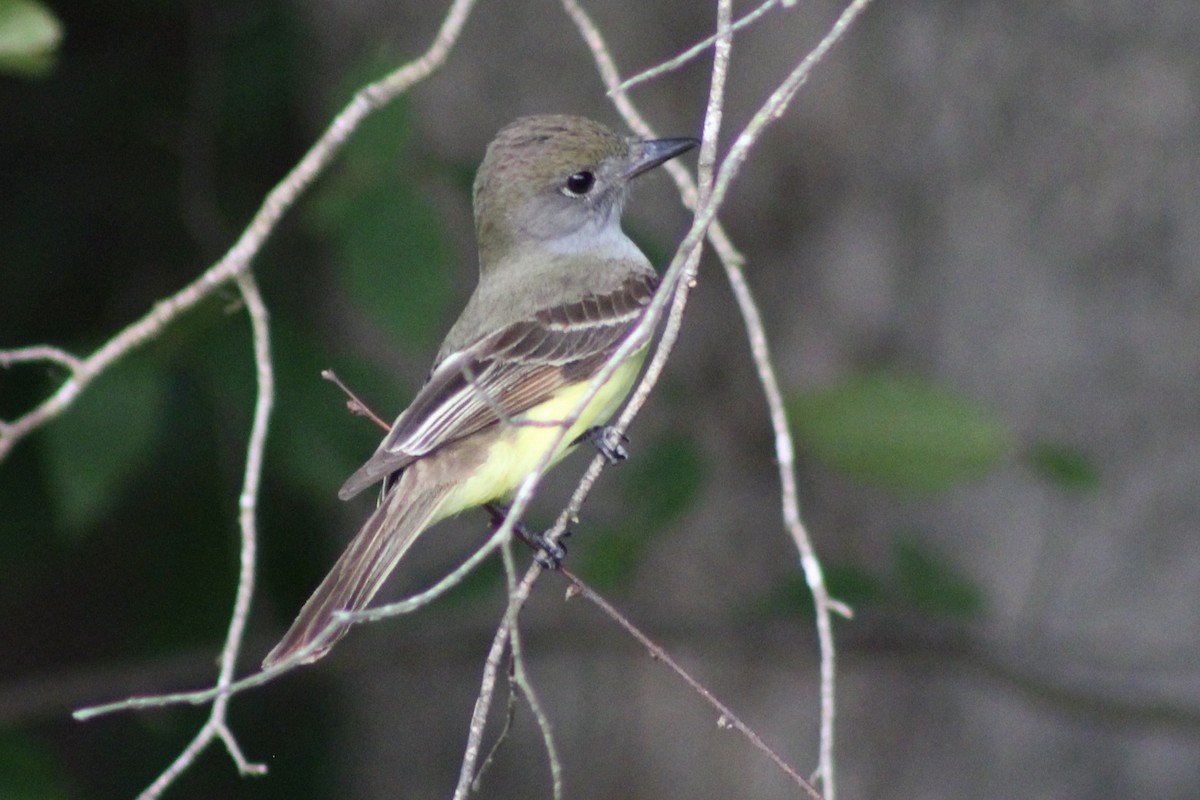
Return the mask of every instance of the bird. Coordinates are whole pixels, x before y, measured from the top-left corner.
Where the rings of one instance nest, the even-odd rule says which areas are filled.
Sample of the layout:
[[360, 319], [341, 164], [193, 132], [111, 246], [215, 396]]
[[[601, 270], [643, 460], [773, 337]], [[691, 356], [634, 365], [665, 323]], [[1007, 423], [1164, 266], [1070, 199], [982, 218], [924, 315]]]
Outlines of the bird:
[[474, 224], [479, 263], [479, 282], [440, 347], [426, 382], [396, 420], [372, 456], [342, 485], [338, 496], [346, 501], [374, 484], [382, 483], [380, 502], [263, 663], [264, 669], [283, 663], [311, 663], [326, 655], [349, 627], [337, 612], [363, 610], [420, 534], [438, 522], [467, 509], [503, 501], [534, 471], [552, 447], [551, 466], [579, 443], [592, 440], [610, 457], [616, 455], [602, 425], [620, 408], [639, 373], [649, 338], [642, 330], [639, 342], [577, 416], [571, 417], [592, 380], [639, 327], [659, 282], [647, 257], [621, 229], [621, 214], [633, 179], [700, 144], [692, 137], [649, 139], [620, 135], [601, 123], [580, 116], [553, 114], [518, 118], [500, 130], [488, 146], [473, 183]]

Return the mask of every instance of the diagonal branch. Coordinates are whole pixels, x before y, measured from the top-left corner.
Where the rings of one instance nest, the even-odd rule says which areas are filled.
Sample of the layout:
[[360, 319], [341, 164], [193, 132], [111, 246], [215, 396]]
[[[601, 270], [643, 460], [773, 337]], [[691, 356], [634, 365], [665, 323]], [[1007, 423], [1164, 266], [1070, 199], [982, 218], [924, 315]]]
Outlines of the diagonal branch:
[[740, 732], [759, 750], [814, 800], [824, 800], [820, 794], [811, 783], [798, 773], [762, 740], [760, 736], [742, 721], [708, 689], [671, 657], [667, 651], [651, 639], [602, 596], [572, 573], [564, 568], [559, 571], [576, 591], [599, 608], [645, 648], [655, 660], [662, 662], [675, 673], [718, 712], [720, 727], [732, 727]]
[[[15, 421], [0, 423], [0, 462], [17, 442], [67, 409], [94, 379], [131, 351], [158, 337], [167, 326], [246, 270], [281, 218], [337, 154], [351, 134], [368, 115], [429, 76], [445, 62], [476, 0], [454, 0], [430, 48], [419, 58], [358, 91], [299, 162], [270, 193], [234, 245], [216, 264], [175, 294], [155, 304], [147, 315], [127, 327], [86, 358], [79, 359], [64, 353], [65, 358], [52, 358], [70, 369], [69, 377], [51, 396]], [[19, 351], [0, 352], [0, 366], [6, 366]]]
[[718, 32], [702, 40], [676, 56], [660, 63], [608, 89], [610, 97], [620, 94], [625, 94], [636, 85], [658, 78], [667, 73], [678, 69], [701, 54], [704, 50], [723, 41], [731, 42], [733, 33], [752, 24], [778, 4], [781, 0], [766, 0], [761, 5], [729, 25], [718, 25]]

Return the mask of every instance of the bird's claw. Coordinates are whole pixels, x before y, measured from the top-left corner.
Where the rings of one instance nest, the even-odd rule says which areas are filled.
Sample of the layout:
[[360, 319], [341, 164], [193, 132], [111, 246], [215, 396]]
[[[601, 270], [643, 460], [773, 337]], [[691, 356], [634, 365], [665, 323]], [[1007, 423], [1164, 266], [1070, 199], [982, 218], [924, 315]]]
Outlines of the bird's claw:
[[605, 459], [611, 465], [627, 459], [629, 454], [622, 443], [629, 443], [629, 438], [614, 427], [605, 425], [588, 428], [573, 441], [572, 446], [589, 441]]

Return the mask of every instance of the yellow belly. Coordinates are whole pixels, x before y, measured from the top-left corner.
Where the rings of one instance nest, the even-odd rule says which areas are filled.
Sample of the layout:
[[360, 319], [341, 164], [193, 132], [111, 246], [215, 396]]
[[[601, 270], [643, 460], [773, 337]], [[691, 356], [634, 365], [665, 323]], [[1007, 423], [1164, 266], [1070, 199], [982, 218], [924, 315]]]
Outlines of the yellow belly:
[[[486, 460], [471, 476], [450, 493], [440, 506], [439, 518], [504, 497], [514, 491], [538, 465], [561, 430], [561, 423], [570, 416], [584, 396], [588, 386], [586, 382], [564, 388], [548, 401], [514, 418], [511, 424], [501, 423], [502, 433], [489, 449]], [[595, 395], [556, 447], [548, 466], [552, 466], [565, 456], [574, 440], [587, 429], [607, 421], [619, 407], [632, 387], [645, 354], [643, 349], [618, 367], [611, 378]]]

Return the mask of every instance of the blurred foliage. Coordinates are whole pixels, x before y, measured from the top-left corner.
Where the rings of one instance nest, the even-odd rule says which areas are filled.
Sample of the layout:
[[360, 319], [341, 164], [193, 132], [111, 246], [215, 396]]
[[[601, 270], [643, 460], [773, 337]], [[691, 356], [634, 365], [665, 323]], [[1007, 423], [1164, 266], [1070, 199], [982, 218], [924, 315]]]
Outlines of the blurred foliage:
[[63, 766], [52, 749], [30, 737], [0, 730], [0, 799], [13, 800], [65, 800], [76, 795], [69, 788], [64, 775]]
[[[867, 373], [789, 399], [788, 410], [802, 453], [865, 484], [905, 494], [937, 495], [979, 478], [1004, 465], [1019, 448], [1006, 423], [969, 399], [935, 383], [910, 376]], [[889, 572], [882, 576], [853, 565], [827, 565], [826, 579], [832, 595], [855, 606], [897, 608], [932, 616], [973, 615], [985, 605], [980, 589], [910, 537], [897, 539]], [[1096, 489], [1100, 480], [1098, 468], [1079, 450], [1046, 442], [1034, 442], [1023, 460], [1034, 472], [1056, 487], [1075, 492]], [[766, 604], [776, 611], [799, 608], [805, 615], [812, 612], [812, 601], [801, 575], [790, 579]]]
[[[494, 602], [498, 598], [504, 597], [504, 567], [498, 555], [483, 562], [474, 570], [464, 577], [462, 581], [437, 601], [442, 611], [452, 615], [460, 613], [463, 609], [472, 608], [482, 602]], [[519, 542], [514, 549], [518, 557], [518, 571], [526, 566], [519, 559], [525, 557], [528, 552]]]
[[984, 604], [980, 590], [937, 555], [914, 539], [901, 539], [896, 542], [894, 550], [894, 594], [902, 603], [920, 613], [932, 616], [969, 616], [981, 612]]
[[[842, 472], [860, 482], [907, 494], [936, 494], [981, 477], [1004, 465], [1019, 448], [1006, 422], [972, 400], [936, 383], [913, 376], [873, 373], [853, 377], [790, 398], [786, 407], [802, 453]], [[1093, 490], [1099, 483], [1099, 470], [1084, 453], [1070, 447], [1046, 442], [1033, 442], [1024, 461], [1040, 476], [1060, 488], [1075, 491]]]
[[791, 399], [787, 408], [802, 451], [862, 481], [906, 492], [937, 492], [981, 475], [995, 467], [1012, 447], [1011, 436], [1002, 422], [972, 402], [933, 384], [913, 377], [873, 374], [852, 378]]
[[1058, 487], [1069, 491], [1080, 492], [1092, 491], [1098, 488], [1100, 483], [1100, 471], [1083, 452], [1068, 446], [1044, 442], [1034, 444], [1027, 456], [1027, 460], [1033, 470]]
[[641, 449], [620, 470], [620, 488], [625, 502], [619, 523], [610, 527], [599, 526], [588, 534], [589, 545], [585, 553], [581, 551], [578, 566], [581, 577], [599, 589], [621, 585], [629, 580], [655, 535], [684, 516], [703, 488], [705, 477], [704, 463], [692, 440], [676, 433]]
[[34, 77], [46, 75], [53, 69], [58, 49], [62, 39], [62, 25], [49, 8], [35, 0], [0, 0], [0, 74], [4, 73]]
[[166, 399], [166, 384], [162, 365], [139, 353], [124, 361], [95, 380], [66, 413], [45, 431], [45, 445], [47, 478], [50, 482], [49, 493], [55, 502], [61, 531], [74, 533], [94, 524], [110, 511], [137, 472], [145, 466], [149, 455], [160, 440]]
[[[851, 606], [858, 613], [875, 610], [891, 614], [910, 614], [938, 618], [968, 618], [982, 613], [985, 603], [981, 591], [967, 578], [961, 575], [943, 558], [911, 536], [895, 541], [889, 564], [883, 572], [873, 571], [855, 564], [826, 564], [825, 581], [830, 595]], [[760, 605], [761, 612], [771, 616], [797, 617], [810, 622], [814, 611], [812, 597], [803, 575], [797, 570], [778, 586]]]
[[[430, 205], [410, 146], [412, 127], [407, 106], [403, 99], [377, 111], [358, 128], [328, 178], [321, 182], [309, 205], [306, 217], [334, 255], [338, 277], [357, 309], [362, 310], [374, 325], [395, 335], [401, 342], [419, 350], [436, 347], [452, 300], [449, 262], [451, 254], [447, 234]], [[369, 78], [355, 76], [350, 85], [360, 86]]]

